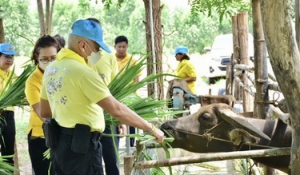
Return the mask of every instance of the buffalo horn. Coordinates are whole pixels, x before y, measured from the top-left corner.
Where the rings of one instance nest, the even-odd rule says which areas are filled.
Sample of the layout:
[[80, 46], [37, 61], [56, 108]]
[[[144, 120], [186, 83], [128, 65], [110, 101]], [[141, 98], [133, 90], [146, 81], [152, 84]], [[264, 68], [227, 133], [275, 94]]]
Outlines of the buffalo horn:
[[233, 112], [232, 110], [228, 109], [221, 109], [223, 110], [219, 110], [220, 114], [220, 117], [227, 122], [238, 128], [241, 128], [245, 130], [251, 134], [257, 137], [263, 138], [267, 140], [271, 140], [268, 136], [254, 126], [242, 117]]

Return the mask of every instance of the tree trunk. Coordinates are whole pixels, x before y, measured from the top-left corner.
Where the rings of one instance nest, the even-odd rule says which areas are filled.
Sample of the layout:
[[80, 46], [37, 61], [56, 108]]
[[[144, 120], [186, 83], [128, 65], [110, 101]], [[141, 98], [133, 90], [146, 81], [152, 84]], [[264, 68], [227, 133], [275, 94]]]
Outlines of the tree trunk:
[[3, 24], [3, 20], [4, 19], [0, 18], [0, 43], [4, 43], [5, 41], [4, 28]]
[[[164, 5], [160, 6], [160, 0], [153, 0], [152, 3], [152, 7], [154, 34], [154, 49], [152, 47], [151, 36], [151, 31], [150, 16], [151, 18], [149, 0], [143, 0], [144, 2], [146, 14], [146, 21], [145, 23], [146, 33], [147, 53], [151, 53], [155, 49], [155, 62], [153, 62], [153, 58], [152, 53], [147, 59], [148, 64], [147, 69], [147, 75], [149, 75], [153, 73], [153, 64], [155, 64], [156, 69], [156, 73], [162, 73], [162, 34], [161, 15], [161, 11]], [[163, 77], [162, 77], [157, 80], [157, 98], [161, 100], [164, 99], [163, 81]], [[148, 87], [148, 96], [150, 96], [154, 94], [154, 84], [149, 84]]]
[[275, 0], [263, 0], [262, 3], [262, 7], [263, 25], [265, 33], [266, 42], [269, 54], [272, 67], [277, 80], [281, 90], [286, 100], [291, 117], [292, 125], [292, 135], [291, 160], [291, 174], [300, 174], [300, 148], [299, 150], [300, 140], [299, 136], [300, 132], [300, 95], [299, 97], [300, 89], [300, 57], [299, 52], [293, 30], [290, 15], [290, 6], [289, 1]]
[[45, 23], [44, 16], [43, 7], [42, 0], [37, 0], [37, 5], [39, 18], [40, 26], [40, 36], [42, 36], [46, 34]]
[[49, 31], [51, 27], [50, 22], [50, 0], [46, 0], [46, 13], [45, 18], [46, 16], [46, 21], [45, 30], [46, 34], [50, 34]]
[[298, 46], [298, 50], [300, 46], [300, 0], [295, 0], [295, 27], [296, 35], [296, 39]]
[[49, 22], [48, 31], [50, 35], [52, 32], [52, 19], [54, 8], [55, 0], [52, 0], [50, 12], [49, 18]]

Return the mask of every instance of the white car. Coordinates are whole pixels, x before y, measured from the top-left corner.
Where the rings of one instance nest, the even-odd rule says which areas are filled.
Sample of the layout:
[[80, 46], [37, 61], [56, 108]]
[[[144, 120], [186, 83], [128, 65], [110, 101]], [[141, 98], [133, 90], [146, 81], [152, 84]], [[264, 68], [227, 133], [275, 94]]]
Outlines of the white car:
[[[212, 84], [216, 81], [222, 78], [226, 78], [226, 65], [232, 64], [231, 63], [231, 56], [233, 53], [233, 35], [231, 34], [226, 34], [222, 35], [219, 35], [215, 37], [213, 44], [210, 51], [209, 70], [207, 76], [209, 79], [209, 83]], [[253, 38], [253, 37], [249, 32], [248, 37], [248, 53], [249, 57], [254, 55]], [[209, 51], [209, 48], [204, 50]]]

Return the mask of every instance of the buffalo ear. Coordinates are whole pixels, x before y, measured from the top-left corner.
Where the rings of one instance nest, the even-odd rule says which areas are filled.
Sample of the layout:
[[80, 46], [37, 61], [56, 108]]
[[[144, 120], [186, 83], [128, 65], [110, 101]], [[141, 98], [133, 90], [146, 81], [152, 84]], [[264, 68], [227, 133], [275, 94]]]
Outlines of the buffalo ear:
[[263, 138], [267, 140], [271, 140], [268, 136], [261, 131], [259, 130], [254, 126], [242, 117], [233, 112], [232, 110], [228, 109], [223, 109], [219, 110], [220, 117], [224, 120], [237, 128], [239, 128], [243, 129], [253, 135], [257, 137]]
[[250, 134], [246, 131], [242, 129], [233, 129], [233, 130], [229, 132], [230, 139], [234, 145], [240, 145], [241, 143], [246, 144], [250, 144], [255, 143], [256, 139]]

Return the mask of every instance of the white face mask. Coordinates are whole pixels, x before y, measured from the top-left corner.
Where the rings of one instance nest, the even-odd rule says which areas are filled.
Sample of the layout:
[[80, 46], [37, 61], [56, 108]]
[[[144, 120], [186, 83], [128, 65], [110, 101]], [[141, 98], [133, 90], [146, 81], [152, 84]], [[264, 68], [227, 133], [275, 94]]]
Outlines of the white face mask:
[[43, 64], [45, 63], [39, 62], [39, 67], [43, 70], [45, 70], [47, 67], [51, 62], [49, 61], [50, 62]]
[[87, 44], [89, 48], [92, 52], [90, 56], [87, 56], [88, 62], [92, 64], [90, 65], [94, 65], [100, 60], [101, 56], [101, 52], [100, 48], [98, 52], [93, 52], [88, 44]]

